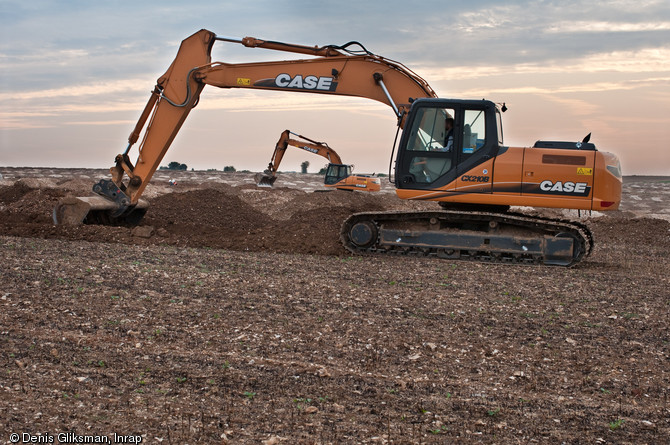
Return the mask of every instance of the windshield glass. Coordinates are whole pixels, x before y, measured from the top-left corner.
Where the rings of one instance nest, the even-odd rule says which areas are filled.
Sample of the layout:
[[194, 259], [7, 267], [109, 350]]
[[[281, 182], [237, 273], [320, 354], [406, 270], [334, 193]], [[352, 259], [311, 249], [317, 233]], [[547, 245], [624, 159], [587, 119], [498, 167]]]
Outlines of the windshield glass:
[[484, 145], [486, 137], [485, 130], [485, 114], [483, 110], [466, 110], [465, 115], [463, 131], [463, 141], [462, 154], [471, 154], [475, 152]]
[[454, 109], [432, 108], [425, 107], [418, 110], [411, 131], [407, 147], [407, 151], [446, 151], [450, 148], [448, 143], [453, 143], [453, 136], [450, 130], [453, 126]]
[[455, 113], [454, 109], [446, 108], [422, 107], [417, 109], [415, 118], [411, 127], [407, 145], [405, 149], [408, 153], [406, 166], [414, 184], [429, 184], [437, 181], [451, 170], [455, 153], [454, 117]]

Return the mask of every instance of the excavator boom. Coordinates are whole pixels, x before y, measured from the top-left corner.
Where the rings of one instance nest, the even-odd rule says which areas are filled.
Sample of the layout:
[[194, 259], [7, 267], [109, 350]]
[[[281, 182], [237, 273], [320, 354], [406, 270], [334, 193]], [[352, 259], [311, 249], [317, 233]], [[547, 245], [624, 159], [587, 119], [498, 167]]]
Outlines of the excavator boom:
[[[202, 89], [207, 85], [228, 88], [255, 89], [326, 94], [369, 98], [391, 106], [397, 118], [402, 121], [413, 100], [420, 97], [437, 97], [426, 81], [401, 64], [371, 53], [355, 42], [340, 46], [313, 47], [269, 41], [248, 37], [239, 40], [216, 36], [212, 31], [202, 30], [183, 40], [174, 60], [166, 72], [160, 77], [138, 122], [130, 136], [126, 150], [115, 157], [115, 165], [110, 169], [112, 180], [101, 180], [95, 187], [95, 192], [109, 199], [108, 209], [99, 205], [90, 211], [110, 213], [116, 218], [128, 215], [134, 211], [143, 192], [190, 112], [197, 105]], [[211, 63], [211, 49], [216, 41], [239, 43], [243, 46], [312, 55], [313, 59], [232, 64], [219, 62]], [[86, 206], [81, 206], [75, 213], [73, 209], [58, 209], [53, 213], [56, 223], [65, 222], [58, 219], [57, 214], [74, 213], [67, 221], [100, 220], [84, 212]], [[136, 163], [132, 163], [129, 154], [146, 124], [144, 138], [140, 143]], [[355, 52], [349, 48], [358, 45], [363, 49]]]

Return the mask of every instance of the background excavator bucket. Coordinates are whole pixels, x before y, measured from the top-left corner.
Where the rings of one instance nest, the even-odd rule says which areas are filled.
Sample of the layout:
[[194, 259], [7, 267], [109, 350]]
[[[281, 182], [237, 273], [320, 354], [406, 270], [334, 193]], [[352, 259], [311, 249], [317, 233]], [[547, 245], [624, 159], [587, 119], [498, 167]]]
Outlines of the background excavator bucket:
[[86, 197], [66, 197], [61, 199], [55, 207], [53, 211], [53, 222], [57, 225], [106, 224], [104, 225], [127, 224], [134, 225], [139, 223], [146, 212], [149, 205], [147, 201], [140, 199], [137, 205], [124, 211], [120, 211], [119, 205], [115, 202], [100, 196], [90, 196]]
[[262, 173], [257, 173], [255, 176], [255, 181], [258, 187], [272, 187], [277, 178], [274, 174], [273, 174], [266, 171]]

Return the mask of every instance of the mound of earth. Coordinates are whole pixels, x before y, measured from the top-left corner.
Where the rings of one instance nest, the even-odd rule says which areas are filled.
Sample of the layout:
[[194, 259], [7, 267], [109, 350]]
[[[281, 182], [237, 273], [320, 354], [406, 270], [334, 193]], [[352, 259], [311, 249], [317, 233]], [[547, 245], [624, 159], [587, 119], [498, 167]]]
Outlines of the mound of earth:
[[[77, 227], [53, 226], [51, 214], [59, 198], [72, 193], [72, 188], [38, 187], [37, 182], [21, 180], [9, 186], [0, 187], [0, 213], [2, 220], [0, 227], [2, 233], [9, 235], [111, 242], [146, 245], [175, 245], [185, 247], [206, 247], [248, 251], [285, 252], [330, 255], [337, 255], [346, 253], [339, 240], [340, 225], [350, 215], [357, 212], [399, 209], [438, 208], [434, 203], [405, 202], [390, 194], [357, 193], [337, 190], [316, 192], [308, 192], [285, 187], [271, 189], [252, 186], [233, 187], [226, 184], [203, 185], [199, 188], [183, 187], [186, 191], [171, 191], [149, 199], [150, 209], [140, 225], [149, 228], [149, 232], [134, 231], [129, 227], [115, 227], [88, 225]], [[137, 236], [138, 233], [151, 233], [151, 236]]]

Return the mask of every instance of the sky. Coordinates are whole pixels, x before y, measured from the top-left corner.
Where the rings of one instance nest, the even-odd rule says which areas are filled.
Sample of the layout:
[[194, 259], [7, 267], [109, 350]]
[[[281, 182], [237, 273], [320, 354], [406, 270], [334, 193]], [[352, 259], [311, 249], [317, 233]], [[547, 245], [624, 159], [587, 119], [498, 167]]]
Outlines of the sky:
[[[667, 0], [457, 1], [341, 0], [337, 2], [295, 0], [217, 1], [182, 1], [0, 0], [0, 166], [109, 168], [123, 150], [158, 77], [163, 74], [175, 56], [181, 40], [205, 27], [220, 36], [239, 38], [248, 36], [303, 45], [318, 46], [358, 41], [372, 52], [403, 63], [426, 80], [441, 98], [487, 99], [508, 105], [503, 118], [505, 146], [531, 146], [538, 140], [580, 141], [589, 133], [597, 149], [618, 155], [624, 175], [670, 175], [670, 4]], [[261, 172], [267, 166], [280, 133], [286, 129], [329, 144], [359, 173], [387, 173], [396, 130], [396, 120], [391, 107], [366, 99], [248, 90], [224, 90], [209, 86], [204, 90], [198, 107], [192, 111], [161, 164], [177, 161], [197, 170], [234, 168]], [[211, 59], [231, 63], [288, 59], [295, 55], [216, 42]], [[327, 161], [300, 150], [288, 150], [280, 171], [300, 170], [302, 161], [310, 162], [309, 172], [317, 172]], [[134, 162], [136, 150], [129, 152]]]

